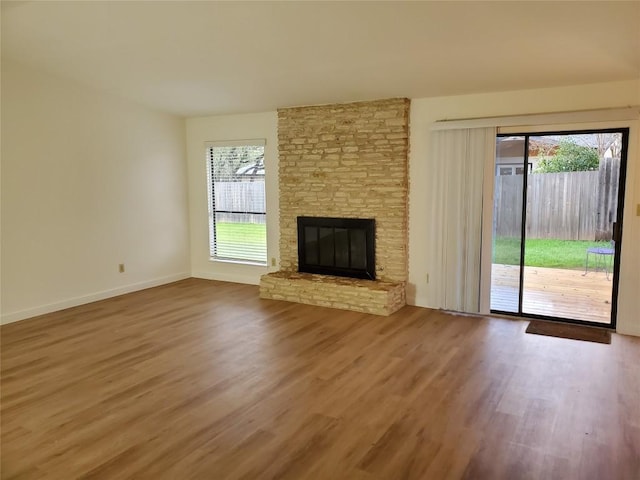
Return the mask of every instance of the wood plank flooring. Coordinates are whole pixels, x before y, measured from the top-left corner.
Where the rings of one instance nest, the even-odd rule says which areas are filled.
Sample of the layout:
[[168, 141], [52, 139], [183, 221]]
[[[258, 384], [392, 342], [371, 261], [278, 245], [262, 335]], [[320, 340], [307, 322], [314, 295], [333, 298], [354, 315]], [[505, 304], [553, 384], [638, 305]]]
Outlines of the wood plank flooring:
[[[610, 325], [611, 317], [612, 281], [607, 279], [603, 271], [589, 271], [586, 276], [584, 270], [573, 270], [537, 267], [525, 267], [524, 276], [523, 309], [525, 313], [601, 323]], [[517, 312], [518, 306], [519, 266], [492, 264], [491, 310]]]
[[389, 318], [257, 298], [256, 286], [190, 279], [1, 327], [1, 442], [3, 479], [475, 479], [639, 480], [640, 476], [640, 339], [614, 334], [611, 346], [525, 334], [526, 321], [474, 318], [407, 306]]

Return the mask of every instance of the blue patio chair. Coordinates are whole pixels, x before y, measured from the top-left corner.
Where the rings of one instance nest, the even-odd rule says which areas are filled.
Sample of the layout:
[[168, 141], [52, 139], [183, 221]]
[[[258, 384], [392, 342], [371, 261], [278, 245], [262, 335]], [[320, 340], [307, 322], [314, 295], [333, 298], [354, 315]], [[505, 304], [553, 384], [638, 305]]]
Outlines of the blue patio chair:
[[596, 272], [599, 271], [604, 271], [607, 280], [609, 280], [609, 274], [612, 269], [613, 262], [613, 258], [615, 251], [615, 244], [614, 240], [610, 240], [610, 248], [606, 247], [590, 247], [586, 249], [585, 272], [582, 276], [586, 276], [589, 270], [589, 259], [590, 255], [594, 255], [594, 266], [592, 271]]

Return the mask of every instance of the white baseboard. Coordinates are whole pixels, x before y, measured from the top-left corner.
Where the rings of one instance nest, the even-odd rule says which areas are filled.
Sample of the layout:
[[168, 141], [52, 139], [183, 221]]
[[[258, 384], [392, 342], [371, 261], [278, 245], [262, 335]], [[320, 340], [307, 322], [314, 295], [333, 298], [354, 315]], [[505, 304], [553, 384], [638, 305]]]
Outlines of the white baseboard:
[[410, 305], [425, 308], [435, 308], [428, 305], [427, 297], [417, 296], [416, 296], [413, 302], [411, 303], [407, 302], [408, 305]]
[[53, 303], [23, 310], [4, 314], [0, 318], [0, 324], [6, 324], [49, 313], [109, 298], [116, 296], [181, 280], [192, 277], [190, 273], [186, 272], [128, 285], [68, 299]]
[[623, 334], [621, 335], [626, 335], [640, 337], [640, 324], [637, 323], [632, 325], [632, 324], [627, 325], [626, 322], [621, 322], [618, 318], [618, 321], [616, 329], [616, 333]]
[[261, 273], [257, 275], [255, 274], [229, 273], [216, 273], [197, 271], [192, 273], [192, 277], [196, 278], [229, 282], [254, 285], [259, 285]]

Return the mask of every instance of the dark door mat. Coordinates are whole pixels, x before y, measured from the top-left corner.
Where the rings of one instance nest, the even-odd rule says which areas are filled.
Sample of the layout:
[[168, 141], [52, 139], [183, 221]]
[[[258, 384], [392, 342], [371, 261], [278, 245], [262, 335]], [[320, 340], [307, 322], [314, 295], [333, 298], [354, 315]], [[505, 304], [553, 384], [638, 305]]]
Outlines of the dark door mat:
[[611, 344], [611, 332], [608, 330], [583, 326], [559, 323], [554, 323], [546, 321], [535, 321], [530, 321], [525, 333], [529, 333], [564, 338], [607, 344]]

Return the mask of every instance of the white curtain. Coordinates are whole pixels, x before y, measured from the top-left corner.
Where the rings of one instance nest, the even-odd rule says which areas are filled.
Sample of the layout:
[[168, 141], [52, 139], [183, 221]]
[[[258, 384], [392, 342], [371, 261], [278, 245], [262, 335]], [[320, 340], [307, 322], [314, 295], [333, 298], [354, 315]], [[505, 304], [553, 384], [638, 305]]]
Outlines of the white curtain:
[[[493, 185], [486, 185], [488, 179], [492, 179], [495, 151], [496, 127], [463, 129], [435, 130], [431, 132], [428, 163], [430, 176], [429, 205], [427, 223], [429, 230], [427, 270], [429, 274], [428, 294], [430, 307], [472, 313], [480, 313], [480, 299], [483, 210], [483, 190], [492, 193]], [[492, 210], [492, 200], [488, 199], [487, 207]]]

